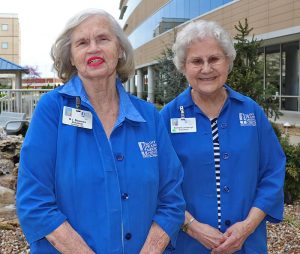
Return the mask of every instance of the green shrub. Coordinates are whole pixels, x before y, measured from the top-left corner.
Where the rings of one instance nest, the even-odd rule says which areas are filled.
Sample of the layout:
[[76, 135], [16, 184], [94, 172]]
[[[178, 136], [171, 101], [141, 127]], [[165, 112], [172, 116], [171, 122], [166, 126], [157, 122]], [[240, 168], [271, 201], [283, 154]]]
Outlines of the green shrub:
[[295, 201], [300, 199], [300, 144], [296, 145], [296, 146], [289, 143], [288, 138], [288, 136], [284, 137], [282, 136], [282, 132], [278, 126], [274, 124], [273, 123], [273, 127], [276, 134], [279, 139], [286, 156], [286, 165], [285, 184], [284, 189], [285, 199], [285, 203], [290, 204], [294, 202]]
[[155, 104], [156, 107], [159, 112], [163, 107], [163, 105], [159, 104]]

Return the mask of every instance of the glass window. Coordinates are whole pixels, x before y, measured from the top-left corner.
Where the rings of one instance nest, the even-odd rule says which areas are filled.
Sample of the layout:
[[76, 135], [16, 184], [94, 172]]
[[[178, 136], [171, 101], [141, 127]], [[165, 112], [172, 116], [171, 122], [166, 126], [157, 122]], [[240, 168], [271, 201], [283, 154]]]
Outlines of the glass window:
[[[282, 88], [281, 95], [294, 96], [299, 96], [299, 73], [298, 75], [299, 65], [298, 59], [299, 51], [299, 41], [282, 44]], [[299, 106], [299, 101], [297, 97], [283, 97], [282, 109], [286, 110], [297, 111]]]
[[8, 24], [2, 24], [1, 26], [1, 30], [4, 31], [8, 31]]
[[211, 10], [211, 1], [201, 0], [200, 3], [200, 8], [199, 6], [200, 14], [203, 14]]
[[266, 48], [266, 86], [273, 84], [277, 89], [277, 92], [280, 93], [280, 45], [275, 45], [267, 47]]
[[8, 49], [8, 43], [6, 42], [2, 42], [1, 46], [3, 50], [4, 49]]
[[[134, 49], [137, 48], [151, 40], [152, 38], [177, 26], [189, 20], [194, 18], [223, 5], [233, 0], [171, 0], [165, 5], [150, 17], [147, 19], [129, 35], [129, 39], [131, 42]], [[134, 2], [139, 2], [138, 0]]]
[[273, 84], [277, 89], [276, 94], [280, 95], [279, 100], [280, 105], [279, 108], [281, 110], [296, 111], [300, 111], [300, 95], [299, 72], [298, 74], [299, 66], [299, 41], [292, 42], [274, 45], [265, 47], [265, 82], [266, 86]]

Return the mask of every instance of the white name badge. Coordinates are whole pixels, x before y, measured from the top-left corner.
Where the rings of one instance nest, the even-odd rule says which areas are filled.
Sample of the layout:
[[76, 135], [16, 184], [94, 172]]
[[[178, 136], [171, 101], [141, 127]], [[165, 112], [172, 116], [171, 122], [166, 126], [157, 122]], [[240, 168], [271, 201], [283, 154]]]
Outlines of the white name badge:
[[196, 132], [196, 119], [194, 118], [172, 118], [170, 119], [171, 123], [171, 133], [187, 133]]
[[64, 106], [63, 111], [63, 118], [62, 120], [63, 124], [74, 126], [82, 128], [92, 129], [92, 116], [91, 112], [83, 110]]

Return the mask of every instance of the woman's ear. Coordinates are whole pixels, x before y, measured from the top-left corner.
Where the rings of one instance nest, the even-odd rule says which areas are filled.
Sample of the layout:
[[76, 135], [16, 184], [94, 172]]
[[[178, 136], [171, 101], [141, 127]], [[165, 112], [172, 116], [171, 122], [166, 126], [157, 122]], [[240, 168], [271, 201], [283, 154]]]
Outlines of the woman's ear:
[[75, 66], [72, 55], [70, 58], [70, 62], [72, 66]]
[[124, 52], [121, 48], [121, 50], [119, 50], [119, 54], [118, 58], [121, 59], [124, 57]]

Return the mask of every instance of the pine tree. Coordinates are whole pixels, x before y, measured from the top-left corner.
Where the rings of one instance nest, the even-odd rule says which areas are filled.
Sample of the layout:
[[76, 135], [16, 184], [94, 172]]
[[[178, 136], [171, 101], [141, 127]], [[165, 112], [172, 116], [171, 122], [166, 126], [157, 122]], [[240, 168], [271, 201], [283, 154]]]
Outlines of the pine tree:
[[187, 86], [187, 82], [185, 77], [182, 73], [178, 72], [172, 60], [174, 55], [174, 54], [171, 48], [167, 47], [163, 52], [160, 58], [158, 58], [158, 62], [157, 69], [159, 73], [158, 84], [156, 90], [158, 93], [156, 96], [156, 102], [163, 104], [167, 103], [173, 99], [183, 91]]
[[260, 60], [259, 51], [261, 47], [261, 42], [256, 40], [253, 35], [251, 40], [247, 39], [254, 28], [249, 28], [247, 19], [245, 19], [245, 23], [243, 24], [239, 21], [238, 25], [235, 25], [235, 28], [238, 32], [234, 39], [236, 40], [235, 47], [237, 54], [234, 64], [233, 69], [228, 78], [228, 84], [234, 89], [241, 93], [250, 97], [260, 105], [261, 105], [268, 117], [274, 117], [276, 120], [281, 114], [279, 111], [278, 101], [274, 97], [277, 89], [273, 84], [269, 84], [264, 88], [263, 79], [264, 70], [263, 65], [263, 61]]

